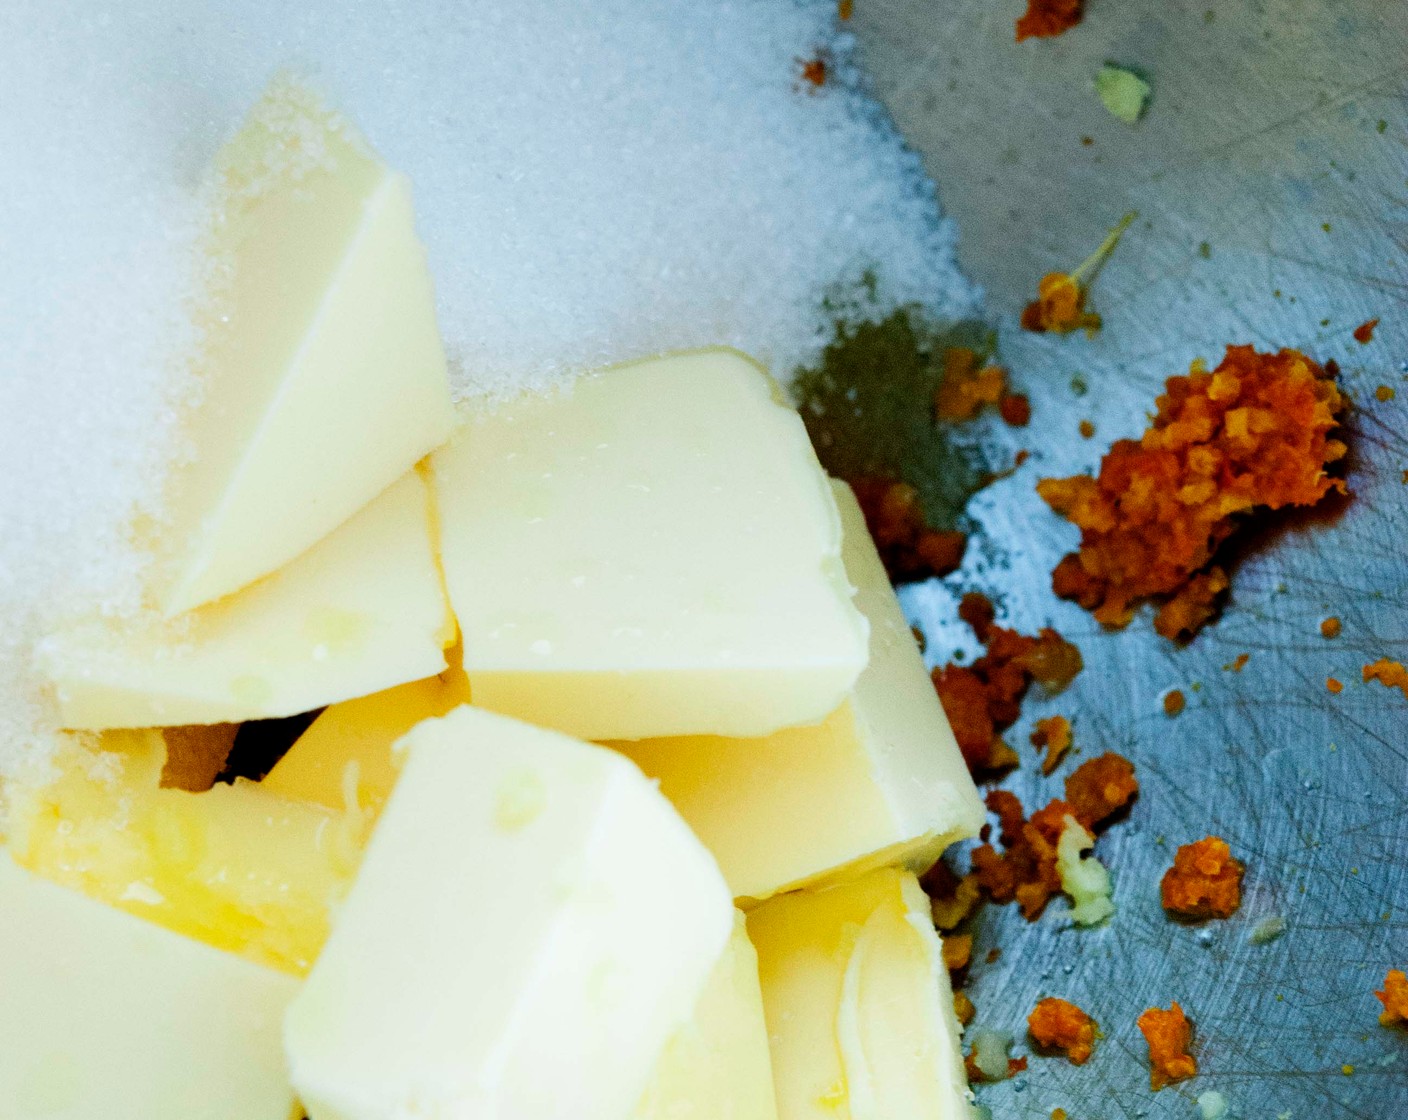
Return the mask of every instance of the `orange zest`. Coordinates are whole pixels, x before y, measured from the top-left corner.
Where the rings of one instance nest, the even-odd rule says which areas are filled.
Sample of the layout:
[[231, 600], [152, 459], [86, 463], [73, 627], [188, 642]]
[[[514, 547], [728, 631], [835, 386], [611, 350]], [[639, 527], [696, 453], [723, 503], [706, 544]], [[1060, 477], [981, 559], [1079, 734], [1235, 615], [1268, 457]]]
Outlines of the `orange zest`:
[[1101, 328], [1100, 315], [1086, 309], [1089, 286], [1114, 250], [1125, 231], [1138, 215], [1133, 211], [1127, 213], [1092, 254], [1071, 273], [1050, 273], [1042, 277], [1038, 284], [1038, 298], [1026, 306], [1021, 317], [1021, 326], [1028, 331], [1063, 333], [1083, 329], [1092, 334]]
[[1192, 920], [1229, 917], [1238, 909], [1241, 899], [1241, 884], [1245, 869], [1243, 864], [1232, 856], [1228, 844], [1220, 838], [1211, 836], [1180, 847], [1176, 852], [1173, 866], [1165, 873], [1161, 881], [1162, 904], [1165, 911], [1179, 917]]
[[1097, 1032], [1097, 1024], [1087, 1013], [1074, 1004], [1062, 999], [1048, 997], [1039, 1001], [1028, 1017], [1028, 1028], [1033, 1041], [1044, 1050], [1061, 1054], [1073, 1064], [1082, 1065], [1091, 1057]]
[[1374, 992], [1384, 1008], [1379, 1018], [1379, 1022], [1386, 1027], [1401, 1026], [1408, 1026], [1408, 975], [1403, 970], [1388, 970], [1384, 983], [1384, 990]]
[[1017, 43], [1033, 37], [1056, 37], [1080, 23], [1083, 16], [1084, 0], [1028, 0], [1028, 10], [1016, 21], [1015, 36]]
[[1041, 766], [1043, 774], [1051, 774], [1072, 745], [1072, 730], [1070, 722], [1066, 717], [1058, 715], [1037, 720], [1030, 738], [1033, 745], [1044, 750], [1045, 754]]
[[892, 581], [900, 581], [947, 575], [960, 566], [967, 544], [967, 535], [956, 530], [938, 530], [929, 528], [917, 489], [908, 483], [874, 477], [849, 479], [874, 541]]
[[1408, 669], [1400, 662], [1384, 658], [1363, 666], [1362, 678], [1365, 683], [1375, 681], [1389, 688], [1398, 687], [1408, 698]]
[[1189, 1051], [1193, 1034], [1192, 1025], [1177, 1002], [1173, 1002], [1170, 1009], [1149, 1008], [1138, 1017], [1137, 1024], [1150, 1049], [1151, 1088], [1157, 1091], [1167, 1085], [1193, 1077], [1197, 1071], [1197, 1064]]

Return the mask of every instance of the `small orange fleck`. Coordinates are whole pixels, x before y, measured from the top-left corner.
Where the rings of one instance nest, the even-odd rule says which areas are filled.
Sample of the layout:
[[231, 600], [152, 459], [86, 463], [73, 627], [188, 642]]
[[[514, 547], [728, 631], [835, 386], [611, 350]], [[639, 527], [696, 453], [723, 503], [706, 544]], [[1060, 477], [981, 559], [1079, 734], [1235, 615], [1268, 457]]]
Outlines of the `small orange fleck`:
[[1341, 1073], [1346, 1077], [1354, 1075], [1355, 1068], [1352, 1064], [1346, 1063], [1341, 1066]]
[[998, 408], [1003, 420], [1009, 425], [1015, 427], [1025, 427], [1031, 420], [1031, 408], [1029, 398], [1022, 394], [1004, 394], [999, 401]]
[[1092, 1056], [1097, 1026], [1094, 1020], [1078, 1006], [1065, 1000], [1049, 997], [1040, 1000], [1028, 1017], [1028, 1029], [1037, 1047], [1062, 1054], [1074, 1065], [1084, 1064]]
[[942, 955], [945, 966], [949, 971], [957, 971], [964, 968], [970, 963], [973, 937], [970, 933], [952, 934], [942, 939]]
[[1246, 653], [1242, 653], [1232, 661], [1223, 665], [1224, 670], [1236, 673], [1240, 673], [1250, 659], [1250, 654]]
[[1408, 974], [1401, 970], [1388, 970], [1384, 983], [1384, 990], [1374, 993], [1385, 1008], [1378, 1019], [1383, 1026], [1408, 1026]]
[[1355, 340], [1361, 344], [1367, 344], [1371, 342], [1373, 338], [1375, 329], [1380, 321], [1377, 317], [1367, 321], [1354, 329], [1352, 333]]
[[999, 960], [1002, 954], [1000, 947], [992, 947], [985, 956], [986, 963], [993, 964]]
[[1068, 1120], [1067, 1112], [1063, 1109], [1058, 1107], [1053, 1109], [1050, 1116], [1050, 1120]]
[[1343, 690], [1344, 686], [1341, 681], [1333, 677], [1326, 677], [1326, 688], [1332, 694], [1339, 695]]
[[1230, 917], [1239, 907], [1241, 899], [1241, 883], [1245, 869], [1241, 862], [1232, 857], [1229, 846], [1221, 838], [1209, 836], [1199, 841], [1181, 846], [1176, 852], [1173, 865], [1164, 875], [1161, 882], [1162, 905], [1167, 912], [1178, 917], [1195, 920]]
[[1044, 775], [1052, 773], [1072, 744], [1072, 729], [1069, 719], [1063, 716], [1058, 715], [1038, 720], [1030, 737], [1032, 744], [1046, 751], [1041, 766]]
[[1016, 22], [1016, 41], [1021, 42], [1030, 37], [1056, 37], [1077, 25], [1082, 20], [1084, 0], [1028, 0], [1028, 10]]
[[1093, 137], [1089, 136], [1081, 136], [1081, 144], [1088, 147], [1094, 145], [1095, 141]]
[[854, 10], [854, 0], [838, 0], [838, 16], [841, 21], [848, 21], [852, 18]]
[[1387, 687], [1398, 687], [1408, 698], [1408, 669], [1400, 662], [1382, 658], [1374, 662], [1366, 665], [1362, 669], [1363, 682], [1377, 681]]
[[1030, 451], [1023, 449], [1017, 452], [1014, 459], [1014, 469], [1023, 465], [1030, 457]]
[[1037, 299], [1025, 306], [1019, 322], [1023, 329], [1035, 332], [1067, 333], [1081, 328], [1091, 335], [1100, 329], [1101, 321], [1099, 314], [1085, 310], [1088, 288], [1137, 214], [1128, 212], [1093, 253], [1070, 273], [1048, 273], [1038, 282]]
[[827, 79], [827, 66], [825, 60], [819, 56], [808, 60], [801, 60], [801, 77], [815, 87], [820, 87], [824, 85]]
[[1396, 392], [1394, 388], [1385, 384], [1380, 384], [1375, 391], [1375, 398], [1380, 402], [1385, 402], [1392, 401], [1396, 396]]
[[966, 1026], [972, 1021], [976, 1013], [976, 1009], [968, 995], [961, 990], [954, 993], [954, 1007], [956, 1017], [961, 1025]]
[[1188, 1079], [1197, 1073], [1197, 1063], [1189, 1052], [1193, 1033], [1192, 1026], [1178, 1003], [1174, 1001], [1169, 1009], [1149, 1008], [1138, 1017], [1137, 1026], [1149, 1045], [1151, 1073], [1151, 1088], [1158, 1090], [1169, 1084]]
[[1163, 698], [1162, 705], [1166, 716], [1174, 717], [1178, 715], [1185, 709], [1186, 703], [1185, 695], [1181, 690], [1173, 689], [1166, 693]]
[[1338, 637], [1342, 631], [1342, 624], [1340, 619], [1334, 616], [1330, 616], [1322, 620], [1320, 624], [1320, 632], [1322, 636], [1328, 639], [1333, 639]]
[[1083, 438], [1090, 439], [1095, 435], [1096, 429], [1094, 424], [1088, 419], [1082, 419], [1078, 425], [1079, 433]]

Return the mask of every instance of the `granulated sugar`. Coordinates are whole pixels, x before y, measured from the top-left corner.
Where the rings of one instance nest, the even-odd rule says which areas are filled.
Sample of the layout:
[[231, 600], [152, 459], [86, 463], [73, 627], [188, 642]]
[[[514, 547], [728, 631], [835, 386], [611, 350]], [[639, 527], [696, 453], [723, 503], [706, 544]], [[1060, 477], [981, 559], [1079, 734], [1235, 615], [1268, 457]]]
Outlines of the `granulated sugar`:
[[[505, 392], [544, 385], [567, 372], [666, 348], [728, 342], [761, 356], [783, 375], [816, 356], [827, 331], [821, 294], [874, 270], [884, 305], [919, 301], [941, 318], [972, 313], [976, 301], [952, 263], [952, 231], [940, 218], [931, 187], [878, 108], [857, 90], [849, 37], [837, 31], [834, 0], [695, 3], [691, 0], [365, 2], [244, 0], [202, 5], [139, 0], [104, 8], [88, 0], [10, 0], [0, 8], [0, 153], [7, 179], [0, 214], [0, 771], [45, 734], [45, 708], [29, 672], [29, 649], [55, 604], [130, 597], [139, 560], [123, 542], [134, 509], [154, 496], [190, 339], [185, 305], [197, 290], [201, 181], [213, 156], [272, 77], [285, 70], [308, 81], [356, 124], [389, 163], [411, 175], [458, 393]], [[828, 59], [828, 82], [819, 89], [801, 78], [801, 62], [821, 53]]]

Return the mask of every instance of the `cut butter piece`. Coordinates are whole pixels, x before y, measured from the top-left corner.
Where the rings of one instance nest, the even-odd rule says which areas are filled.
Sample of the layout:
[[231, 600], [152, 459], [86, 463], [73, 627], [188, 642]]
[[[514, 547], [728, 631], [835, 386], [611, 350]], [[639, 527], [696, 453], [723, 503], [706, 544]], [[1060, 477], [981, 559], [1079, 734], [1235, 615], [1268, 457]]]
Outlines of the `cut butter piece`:
[[731, 933], [733, 906], [717, 866], [654, 786], [630, 762], [612, 752], [466, 706], [416, 727], [400, 744], [407, 758], [328, 943], [286, 1017], [285, 1041], [295, 1087], [312, 1120], [393, 1120], [418, 1114], [449, 1120], [621, 1120], [639, 1101], [667, 1040], [687, 1021]]
[[160, 731], [109, 731], [94, 751], [70, 741], [49, 765], [6, 783], [10, 853], [25, 868], [111, 906], [194, 939], [298, 976], [307, 972], [327, 936], [332, 909], [352, 884], [366, 830], [362, 818], [277, 796], [256, 783], [240, 780], [197, 793], [158, 786], [166, 753]]
[[755, 950], [748, 938], [743, 914], [736, 914], [733, 934], [699, 998], [690, 1021], [673, 1036], [659, 1060], [647, 1090], [632, 1115], [632, 1120], [778, 1120], [776, 1103]]
[[844, 483], [833, 484], [843, 526], [845, 569], [870, 628], [869, 662], [846, 701], [820, 724], [786, 729], [764, 738], [680, 737], [614, 744], [654, 779], [717, 859], [736, 897], [752, 901], [803, 885], [856, 874], [875, 866], [900, 863], [922, 871], [952, 842], [978, 834], [986, 815], [854, 496]]
[[299, 983], [293, 978], [172, 933], [39, 878], [22, 869], [0, 848], [0, 1114], [10, 1120], [289, 1120], [297, 1114], [280, 1044], [281, 1016]]
[[413, 470], [323, 541], [281, 570], [236, 595], [171, 621], [150, 612], [131, 618], [85, 620], [47, 639], [40, 648], [41, 663], [56, 692], [63, 725], [71, 729], [100, 729], [214, 723], [287, 716], [439, 673], [446, 667], [444, 648], [453, 633], [434, 551], [426, 484]]
[[424, 251], [415, 234], [409, 180], [385, 166], [346, 120], [328, 111], [310, 91], [286, 79], [273, 85], [216, 159], [213, 226], [208, 245], [215, 287], [198, 320], [206, 339], [198, 364], [201, 397], [183, 418], [182, 438], [196, 453], [175, 469], [169, 490], [170, 573], [163, 604], [168, 614], [180, 613], [238, 590], [294, 559], [358, 510], [449, 435], [454, 416]]
[[950, 984], [926, 896], [911, 872], [882, 868], [847, 884], [778, 896], [750, 913], [747, 927], [758, 954], [760, 979], [771, 1045], [780, 1120], [966, 1120], [972, 1116]]
[[423, 720], [444, 715], [470, 699], [467, 679], [454, 667], [439, 676], [405, 684], [372, 695], [338, 703], [323, 711], [259, 783], [264, 790], [340, 810], [352, 804], [374, 815], [383, 807], [399, 774], [399, 759], [393, 753], [393, 744]]
[[764, 370], [734, 350], [708, 350], [643, 361], [588, 375], [553, 395], [530, 395], [477, 410], [450, 444], [432, 457], [448, 591], [464, 637], [464, 665], [477, 705], [594, 740], [704, 733], [751, 736], [821, 719], [842, 700], [866, 661], [866, 624], [853, 605], [840, 558], [840, 528], [835, 503], [801, 421]]

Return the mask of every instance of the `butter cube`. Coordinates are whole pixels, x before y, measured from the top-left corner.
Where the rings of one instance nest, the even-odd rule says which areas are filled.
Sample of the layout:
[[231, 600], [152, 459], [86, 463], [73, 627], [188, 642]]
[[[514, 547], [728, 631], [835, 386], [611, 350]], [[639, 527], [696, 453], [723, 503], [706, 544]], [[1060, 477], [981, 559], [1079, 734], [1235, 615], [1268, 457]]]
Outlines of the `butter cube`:
[[183, 419], [182, 441], [197, 452], [173, 472], [170, 491], [165, 613], [177, 614], [234, 592], [290, 562], [361, 508], [449, 435], [454, 416], [424, 250], [415, 236], [409, 180], [386, 167], [345, 120], [327, 110], [310, 91], [282, 80], [271, 88], [217, 158], [216, 213], [207, 248], [219, 281], [198, 322], [206, 337], [199, 366], [201, 397]]
[[777, 1110], [755, 950], [748, 938], [743, 914], [736, 914], [733, 934], [694, 1009], [692, 1018], [668, 1043], [655, 1068], [650, 1084], [632, 1116], [632, 1120], [777, 1120]]
[[591, 374], [552, 396], [532, 395], [477, 410], [449, 446], [432, 456], [447, 588], [464, 637], [465, 667], [477, 705], [593, 740], [710, 733], [751, 737], [822, 718], [840, 703], [866, 661], [866, 624], [854, 607], [840, 559], [840, 528], [834, 500], [800, 420], [763, 370], [735, 351], [708, 350], [643, 361]]
[[952, 991], [926, 896], [911, 872], [883, 868], [846, 884], [778, 896], [750, 913], [747, 926], [757, 952], [781, 1120], [968, 1120], [973, 1115], [959, 1046], [960, 1030], [953, 1009]]
[[275, 795], [258, 784], [242, 780], [197, 793], [158, 786], [166, 755], [160, 731], [110, 731], [95, 752], [71, 743], [56, 759], [53, 777], [44, 769], [6, 784], [10, 853], [14, 860], [34, 872], [150, 922], [297, 976], [307, 972], [327, 936], [332, 908], [351, 886], [366, 832], [361, 815], [341, 813]]
[[807, 884], [853, 875], [875, 866], [900, 863], [922, 871], [953, 841], [975, 835], [985, 820], [983, 807], [855, 499], [845, 483], [832, 484], [843, 524], [845, 572], [858, 591], [855, 600], [869, 622], [869, 662], [846, 701], [820, 724], [786, 729], [764, 738], [679, 737], [613, 744], [653, 777], [717, 859], [736, 897], [753, 901]]
[[469, 700], [468, 682], [459, 670], [452, 668], [439, 676], [405, 684], [372, 695], [338, 703], [323, 711], [261, 781], [261, 789], [339, 810], [353, 804], [375, 816], [384, 805], [399, 774], [399, 759], [393, 756], [393, 744], [423, 720], [444, 715]]
[[446, 665], [443, 648], [453, 634], [434, 552], [426, 483], [413, 470], [316, 546], [284, 568], [240, 593], [172, 621], [151, 612], [129, 619], [87, 618], [43, 642], [40, 661], [55, 689], [64, 726], [73, 729], [104, 729], [230, 722], [292, 715], [439, 673]]
[[294, 978], [195, 942], [31, 875], [0, 849], [0, 1106], [5, 1120], [289, 1120], [297, 1115], [280, 1045], [281, 1014], [299, 985]]
[[733, 908], [718, 868], [669, 805], [631, 763], [611, 752], [466, 706], [421, 724], [402, 741], [407, 759], [328, 944], [286, 1016], [285, 1041], [296, 1091], [313, 1120], [393, 1120], [418, 1114], [446, 1120], [621, 1120], [639, 1101], [667, 1040], [687, 1021], [731, 933]]

